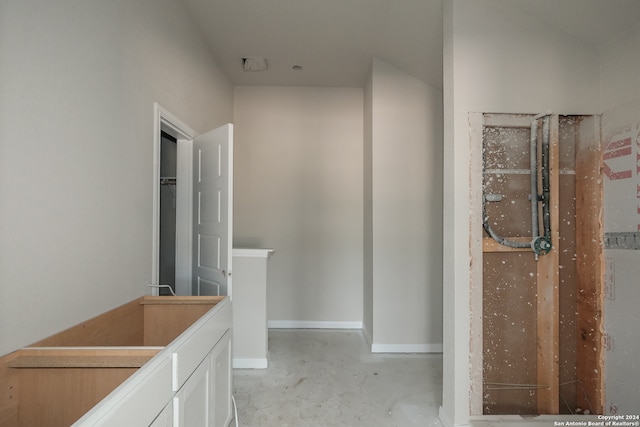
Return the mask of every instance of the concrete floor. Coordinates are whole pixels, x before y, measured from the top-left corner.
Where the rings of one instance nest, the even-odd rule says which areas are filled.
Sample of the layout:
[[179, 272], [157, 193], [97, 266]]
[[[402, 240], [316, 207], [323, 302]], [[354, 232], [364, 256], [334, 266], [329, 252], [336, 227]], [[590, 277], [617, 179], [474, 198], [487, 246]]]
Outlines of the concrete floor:
[[356, 426], [395, 426], [400, 427], [423, 426], [441, 426], [437, 416], [442, 394], [442, 354], [396, 354], [392, 355], [370, 354], [361, 331], [315, 330], [269, 330], [269, 368], [264, 370], [234, 370], [233, 375], [235, 399], [237, 403], [239, 425], [257, 427]]

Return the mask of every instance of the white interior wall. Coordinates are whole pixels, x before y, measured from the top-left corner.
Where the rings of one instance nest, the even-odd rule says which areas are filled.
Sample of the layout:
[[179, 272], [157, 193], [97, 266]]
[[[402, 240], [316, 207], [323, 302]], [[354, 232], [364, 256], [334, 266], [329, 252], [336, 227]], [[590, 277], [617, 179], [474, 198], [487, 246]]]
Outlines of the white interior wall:
[[405, 73], [384, 61], [374, 59], [372, 71], [371, 102], [371, 154], [372, 260], [373, 314], [372, 350], [383, 352], [441, 352], [442, 331], [442, 92]]
[[232, 119], [232, 89], [179, 0], [84, 2], [65, 0], [7, 0], [0, 2], [0, 216], [0, 354], [7, 353], [144, 294], [151, 279], [153, 142], [154, 104], [158, 102], [200, 133]]
[[600, 86], [601, 104], [601, 111], [605, 112], [614, 108], [636, 101], [640, 96], [640, 75], [637, 71], [640, 65], [640, 23], [633, 28], [630, 28], [618, 37], [604, 44], [599, 47], [601, 76]]
[[268, 318], [272, 326], [332, 326], [361, 327], [363, 313], [363, 89], [357, 88], [267, 87], [235, 87], [234, 106], [235, 135], [234, 140], [234, 247], [274, 248], [276, 252], [269, 260]]
[[[600, 47], [601, 61], [601, 101], [604, 112], [602, 116], [602, 140], [605, 153], [616, 151], [607, 149], [607, 144], [630, 138], [631, 149], [628, 154], [605, 159], [606, 165], [614, 172], [630, 171], [628, 178], [620, 174], [620, 179], [604, 177], [604, 232], [640, 232], [640, 169], [637, 162], [640, 157], [640, 73], [640, 25]], [[640, 315], [637, 308], [640, 304], [640, 290], [637, 279], [640, 275], [640, 252], [635, 250], [605, 250], [606, 283], [604, 316], [606, 337], [605, 356], [605, 410], [607, 414], [617, 414], [633, 413], [637, 410], [640, 385], [640, 330], [628, 326], [640, 323]]]
[[448, 237], [444, 242], [444, 366], [442, 420], [446, 425], [464, 425], [469, 423], [469, 397], [471, 389], [469, 353], [478, 350], [469, 348], [471, 314], [469, 308], [469, 267], [472, 260], [469, 253], [470, 220], [481, 220], [469, 218], [470, 182], [481, 178], [469, 176], [470, 154], [475, 150], [469, 147], [468, 112], [509, 112], [534, 113], [549, 110], [559, 113], [590, 114], [598, 112], [599, 102], [598, 86], [599, 82], [599, 60], [596, 48], [588, 45], [529, 16], [518, 12], [494, 0], [444, 0], [445, 115], [444, 168], [444, 228]]

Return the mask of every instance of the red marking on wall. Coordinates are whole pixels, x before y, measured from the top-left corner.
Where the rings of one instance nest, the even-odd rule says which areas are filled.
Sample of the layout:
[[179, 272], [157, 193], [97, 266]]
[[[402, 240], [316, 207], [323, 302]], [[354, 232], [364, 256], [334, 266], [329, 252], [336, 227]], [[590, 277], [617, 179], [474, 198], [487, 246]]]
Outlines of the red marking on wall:
[[[603, 160], [607, 160], [619, 158], [631, 155], [632, 153], [632, 139], [630, 137], [622, 139], [611, 141], [604, 150], [603, 155]], [[615, 171], [609, 165], [606, 161], [603, 161], [603, 171], [610, 180], [618, 180], [632, 178], [632, 169], [626, 169]], [[640, 164], [637, 163], [640, 156], [638, 156], [636, 166], [637, 170], [640, 170]]]
[[603, 170], [606, 176], [611, 180], [615, 180], [626, 179], [631, 178], [632, 174], [632, 170], [627, 170], [616, 172], [612, 171], [610, 167], [605, 163], [607, 162], [602, 162], [604, 163]]
[[614, 141], [610, 142], [605, 149], [606, 150], [614, 150], [618, 148], [629, 146], [631, 146], [631, 137], [616, 141]]
[[606, 159], [604, 160], [609, 159], [621, 157], [631, 155], [631, 147], [629, 146], [630, 147], [619, 149], [620, 150], [609, 151], [605, 151], [603, 158]]

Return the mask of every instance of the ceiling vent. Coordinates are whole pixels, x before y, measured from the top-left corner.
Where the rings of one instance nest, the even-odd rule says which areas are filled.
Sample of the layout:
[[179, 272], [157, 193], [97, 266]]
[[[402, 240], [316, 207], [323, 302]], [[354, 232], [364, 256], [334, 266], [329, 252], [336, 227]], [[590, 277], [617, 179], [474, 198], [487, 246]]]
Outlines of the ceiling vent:
[[267, 70], [268, 64], [266, 58], [262, 57], [242, 57], [243, 67], [244, 72], [261, 72]]

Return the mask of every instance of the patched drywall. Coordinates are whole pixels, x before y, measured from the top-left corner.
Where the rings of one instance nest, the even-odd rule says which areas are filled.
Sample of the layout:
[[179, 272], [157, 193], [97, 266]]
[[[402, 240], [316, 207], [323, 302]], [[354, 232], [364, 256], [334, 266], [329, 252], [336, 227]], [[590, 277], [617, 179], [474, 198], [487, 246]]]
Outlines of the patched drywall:
[[[604, 210], [605, 232], [640, 232], [640, 170], [638, 162], [640, 151], [640, 75], [637, 71], [640, 67], [640, 25], [636, 25], [600, 48], [601, 60], [601, 72], [602, 136], [605, 206]], [[635, 413], [639, 406], [640, 370], [638, 364], [640, 357], [640, 330], [632, 325], [639, 324], [640, 287], [637, 280], [640, 275], [640, 251], [607, 249], [605, 253], [605, 308], [604, 312], [605, 326], [605, 410], [607, 414]]]
[[[640, 286], [638, 282], [640, 275], [640, 251], [636, 249], [615, 249], [615, 245], [608, 249], [605, 246], [605, 307], [604, 311], [605, 327], [605, 414], [631, 414], [638, 409], [640, 401], [640, 329], [631, 325], [640, 324]], [[640, 233], [640, 168], [637, 163], [640, 158], [640, 99], [605, 112], [602, 116], [602, 137], [604, 181], [604, 233]]]

